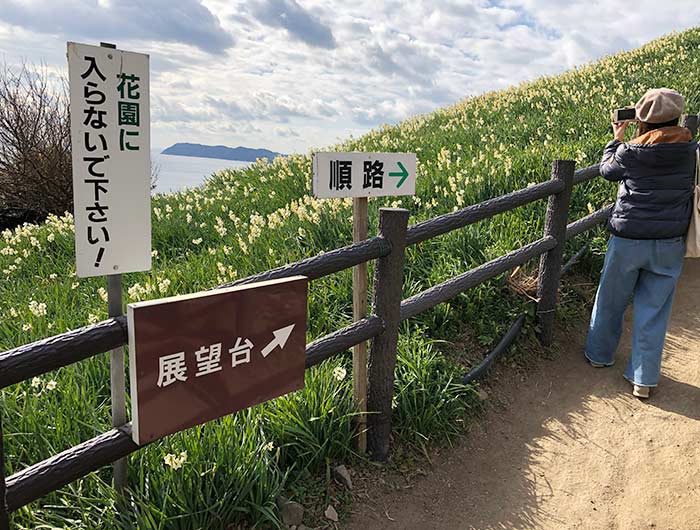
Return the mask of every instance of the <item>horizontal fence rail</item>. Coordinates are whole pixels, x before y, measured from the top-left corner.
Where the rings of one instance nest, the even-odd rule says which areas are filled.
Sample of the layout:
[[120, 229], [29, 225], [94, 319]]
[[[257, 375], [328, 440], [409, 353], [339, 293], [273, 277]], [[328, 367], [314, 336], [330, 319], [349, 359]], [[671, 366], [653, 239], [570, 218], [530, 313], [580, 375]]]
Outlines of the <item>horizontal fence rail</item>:
[[287, 265], [221, 285], [215, 288], [224, 288], [264, 281], [285, 278], [297, 275], [306, 276], [309, 280], [313, 280], [352, 268], [356, 265], [375, 259], [387, 256], [391, 251], [389, 243], [380, 235], [361, 242], [356, 243]]
[[612, 203], [578, 220], [567, 225], [566, 232], [566, 240], [570, 239], [587, 231], [607, 221], [610, 215], [613, 205]]
[[550, 250], [557, 245], [557, 241], [552, 237], [545, 237], [509, 253], [488, 262], [404, 300], [401, 305], [401, 320], [405, 320], [448, 300], [471, 288], [497, 276]]
[[406, 241], [406, 245], [413, 245], [438, 236], [475, 223], [482, 220], [544, 198], [562, 191], [565, 186], [562, 182], [550, 180], [546, 182], [538, 184], [495, 198], [446, 214], [420, 222], [408, 228]]
[[94, 471], [126, 456], [142, 447], [134, 443], [131, 436], [131, 423], [111, 430], [21, 471], [7, 478], [7, 504], [9, 511], [13, 511]]
[[[102, 353], [123, 345], [128, 341], [128, 329], [125, 317], [117, 317], [0, 353], [0, 389]], [[468, 225], [503, 212], [535, 201], [562, 190], [561, 182], [551, 180], [530, 187], [416, 224], [408, 228], [406, 245], [412, 245]], [[313, 280], [350, 268], [360, 263], [383, 257], [391, 252], [390, 245], [381, 236], [373, 238], [284, 266], [218, 286], [223, 288], [303, 274]], [[601, 210], [595, 220], [588, 216], [567, 226], [567, 239], [583, 232], [601, 221], [606, 214]], [[582, 175], [589, 179], [598, 172], [599, 165], [580, 169], [575, 175]]]
[[[128, 343], [128, 327], [126, 317], [116, 317], [0, 353], [0, 389], [105, 352]], [[312, 280], [351, 268], [359, 263], [383, 257], [391, 252], [389, 244], [381, 237], [374, 237], [362, 242], [354, 244], [268, 271], [215, 287], [223, 288], [268, 280], [285, 278], [302, 274]]]
[[[131, 424], [127, 423], [95, 437], [8, 477], [6, 495], [8, 511], [13, 511], [139, 449], [131, 438]], [[122, 316], [45, 339], [0, 353], [0, 389], [107, 351], [128, 343], [126, 318]], [[543, 255], [559, 245], [556, 237], [546, 236], [410, 297], [400, 302], [399, 320], [406, 320], [534, 258]], [[408, 228], [403, 239], [397, 241], [412, 245], [467, 226], [481, 220], [565, 191], [566, 186], [561, 180], [554, 179], [418, 223]], [[303, 275], [312, 280], [345, 270], [363, 262], [390, 257], [392, 246], [386, 238], [379, 236], [216, 287], [222, 288], [299, 275]], [[390, 324], [375, 313], [314, 341], [306, 345], [306, 369], [311, 367], [362, 342], [382, 336]], [[565, 226], [567, 239], [574, 237], [600, 224], [608, 218], [612, 204]], [[599, 166], [595, 165], [575, 171], [572, 184], [584, 183], [599, 175]], [[519, 330], [524, 320], [522, 316], [517, 322]]]
[[80, 361], [123, 345], [128, 341], [126, 317], [116, 317], [91, 325], [41, 340], [0, 353], [0, 389], [45, 373]]
[[384, 331], [385, 325], [382, 319], [374, 314], [367, 317], [337, 331], [316, 340], [308, 344], [306, 350], [306, 368], [309, 368], [360, 343], [376, 337]]
[[573, 179], [573, 186], [578, 185], [587, 182], [596, 178], [600, 176], [600, 164], [597, 164], [576, 170]]
[[[7, 502], [9, 511], [13, 511], [94, 471], [143, 447], [134, 443], [131, 436], [131, 423], [118, 427], [14, 474], [7, 479]], [[382, 333], [385, 325], [380, 317], [373, 315], [318, 339], [308, 344], [306, 348], [306, 368], [309, 368], [362, 342], [373, 338]]]

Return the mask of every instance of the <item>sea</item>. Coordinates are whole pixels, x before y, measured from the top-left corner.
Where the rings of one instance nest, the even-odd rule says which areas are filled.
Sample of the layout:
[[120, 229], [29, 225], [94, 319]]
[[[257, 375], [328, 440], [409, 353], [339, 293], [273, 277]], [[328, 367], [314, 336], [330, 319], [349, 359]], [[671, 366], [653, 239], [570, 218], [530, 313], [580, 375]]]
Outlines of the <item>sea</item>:
[[218, 171], [229, 168], [243, 168], [249, 166], [250, 162], [183, 156], [161, 154], [161, 149], [152, 149], [151, 154], [151, 161], [157, 172], [157, 183], [153, 193], [167, 193], [180, 191], [184, 189], [201, 185], [207, 177]]

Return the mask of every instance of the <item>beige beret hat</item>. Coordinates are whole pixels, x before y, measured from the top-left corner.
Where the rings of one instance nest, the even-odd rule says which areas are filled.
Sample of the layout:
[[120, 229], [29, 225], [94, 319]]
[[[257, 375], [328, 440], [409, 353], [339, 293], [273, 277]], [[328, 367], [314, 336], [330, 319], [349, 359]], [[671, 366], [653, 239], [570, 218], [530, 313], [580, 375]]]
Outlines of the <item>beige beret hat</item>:
[[648, 90], [635, 106], [637, 118], [641, 121], [651, 123], [664, 123], [680, 117], [684, 109], [684, 97], [675, 90], [666, 88], [657, 88]]

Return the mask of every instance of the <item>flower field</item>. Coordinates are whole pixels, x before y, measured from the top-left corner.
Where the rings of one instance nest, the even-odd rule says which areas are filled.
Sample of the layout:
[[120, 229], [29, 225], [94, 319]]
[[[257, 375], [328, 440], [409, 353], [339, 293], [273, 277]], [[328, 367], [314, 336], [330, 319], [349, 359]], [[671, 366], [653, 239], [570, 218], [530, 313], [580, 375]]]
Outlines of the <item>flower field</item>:
[[[307, 482], [322, 482], [328, 465], [348, 460], [352, 453], [351, 361], [348, 353], [307, 372], [305, 390], [162, 440], [129, 457], [129, 516], [116, 520], [110, 468], [106, 468], [16, 512], [13, 519], [18, 528], [55, 528], [222, 529], [237, 522], [279, 525], [274, 501], [279, 494], [301, 497]], [[552, 159], [576, 159], [578, 167], [598, 163], [603, 146], [609, 139], [609, 110], [635, 102], [649, 87], [666, 86], [685, 94], [690, 112], [700, 112], [700, 29], [696, 28], [552, 77], [545, 77], [505, 90], [468, 98], [453, 106], [381, 128], [332, 148], [341, 150], [417, 152], [418, 160], [417, 196], [370, 201], [370, 233], [376, 231], [378, 206], [391, 205], [409, 208], [413, 223], [548, 179]], [[202, 187], [153, 198], [153, 271], [124, 276], [126, 302], [194, 292], [351, 243], [351, 201], [314, 199], [311, 193], [311, 157], [296, 155], [213, 175]], [[503, 280], [497, 278], [402, 325], [397, 372], [394, 427], [399, 442], [417, 448], [457, 435], [478, 403], [474, 389], [457, 383], [466, 368], [445, 351], [465, 328], [485, 348], [527, 307], [528, 300], [505, 289]], [[74, 273], [73, 222], [70, 214], [2, 233], [0, 240], [0, 351], [108, 318], [104, 278], [78, 279]], [[111, 428], [108, 355], [103, 355], [3, 390], [0, 397], [8, 475]], [[545, 202], [541, 201], [408, 249], [404, 298], [542, 236]], [[352, 322], [351, 271], [313, 282], [309, 295], [309, 341]], [[578, 218], [614, 199], [616, 187], [599, 179], [574, 190], [571, 218]], [[595, 254], [578, 265], [579, 272], [595, 277], [601, 260]], [[597, 232], [593, 249], [604, 248], [604, 233]], [[584, 242], [573, 241], [569, 253]]]

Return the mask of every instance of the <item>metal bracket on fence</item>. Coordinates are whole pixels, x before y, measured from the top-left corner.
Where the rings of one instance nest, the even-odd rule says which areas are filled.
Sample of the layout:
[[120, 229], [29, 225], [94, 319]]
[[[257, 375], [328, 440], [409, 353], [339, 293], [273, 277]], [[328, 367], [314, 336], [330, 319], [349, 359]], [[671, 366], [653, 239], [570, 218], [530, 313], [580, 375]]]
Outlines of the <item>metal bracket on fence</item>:
[[367, 439], [368, 449], [373, 460], [384, 461], [388, 458], [391, 429], [393, 391], [401, 308], [407, 225], [409, 216], [409, 210], [396, 208], [380, 208], [379, 232], [391, 244], [391, 254], [378, 260], [375, 269], [375, 288], [372, 313], [382, 319], [385, 325], [385, 331], [372, 340], [369, 361], [368, 394], [367, 409], [369, 413], [367, 420], [369, 429]]

